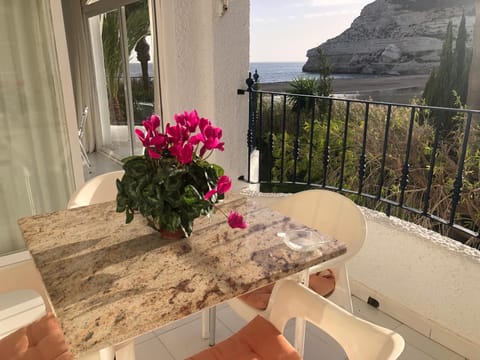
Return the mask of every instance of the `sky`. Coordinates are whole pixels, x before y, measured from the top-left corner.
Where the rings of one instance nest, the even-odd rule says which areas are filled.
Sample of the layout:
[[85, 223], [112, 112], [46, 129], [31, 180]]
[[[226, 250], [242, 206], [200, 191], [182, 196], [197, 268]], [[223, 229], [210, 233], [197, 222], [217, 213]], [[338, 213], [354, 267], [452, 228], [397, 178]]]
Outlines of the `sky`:
[[359, 16], [362, 8], [374, 0], [250, 0], [250, 62], [305, 62], [307, 50], [317, 46], [325, 41], [338, 35], [348, 28], [355, 18]]

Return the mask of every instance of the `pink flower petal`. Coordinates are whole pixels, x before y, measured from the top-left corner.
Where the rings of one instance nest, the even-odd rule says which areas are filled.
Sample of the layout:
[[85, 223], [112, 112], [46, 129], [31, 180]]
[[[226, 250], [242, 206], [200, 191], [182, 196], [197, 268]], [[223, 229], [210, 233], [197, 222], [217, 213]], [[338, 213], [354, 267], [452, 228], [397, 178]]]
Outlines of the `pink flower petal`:
[[245, 222], [243, 217], [240, 213], [232, 211], [229, 215], [228, 218], [228, 223], [231, 228], [239, 228], [244, 229], [247, 227], [247, 223]]
[[217, 183], [217, 189], [219, 194], [223, 194], [227, 192], [231, 189], [232, 185], [232, 181], [231, 180], [228, 176], [224, 175], [220, 177]]
[[153, 114], [149, 119], [150, 124], [152, 128], [152, 131], [157, 129], [160, 125], [160, 119], [158, 115]]
[[213, 195], [217, 193], [217, 191], [215, 187], [214, 189], [212, 189], [205, 194], [204, 197], [205, 200], [209, 200]]
[[157, 159], [161, 157], [161, 155], [153, 150], [152, 148], [148, 148], [148, 153], [150, 157], [150, 158]]
[[192, 162], [193, 158], [193, 145], [189, 143], [185, 144], [183, 147], [181, 143], [179, 143], [173, 146], [171, 152], [177, 159], [180, 163], [184, 164], [188, 164]]

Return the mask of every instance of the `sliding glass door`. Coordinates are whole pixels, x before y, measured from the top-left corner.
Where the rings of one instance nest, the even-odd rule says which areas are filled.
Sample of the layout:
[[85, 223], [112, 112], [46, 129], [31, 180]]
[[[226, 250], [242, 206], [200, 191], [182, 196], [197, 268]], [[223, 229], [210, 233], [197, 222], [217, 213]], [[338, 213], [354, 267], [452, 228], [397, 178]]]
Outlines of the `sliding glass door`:
[[125, 157], [142, 152], [142, 146], [134, 134], [135, 127], [141, 126], [142, 120], [151, 115], [154, 107], [153, 68], [153, 58], [150, 54], [150, 27], [148, 1], [144, 0], [130, 3], [123, 6], [109, 7], [110, 1], [104, 1], [102, 12], [88, 15], [88, 22], [95, 68], [95, 75], [99, 106], [99, 121], [96, 125], [101, 130], [100, 135], [97, 139], [97, 148], [115, 158], [120, 160]]

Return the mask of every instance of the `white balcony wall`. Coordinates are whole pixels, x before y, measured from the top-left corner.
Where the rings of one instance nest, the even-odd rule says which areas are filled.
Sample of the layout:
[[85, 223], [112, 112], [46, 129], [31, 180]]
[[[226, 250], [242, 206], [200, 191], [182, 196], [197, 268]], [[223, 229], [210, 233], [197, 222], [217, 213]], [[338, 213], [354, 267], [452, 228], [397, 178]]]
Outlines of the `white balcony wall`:
[[244, 88], [249, 66], [249, 1], [198, 0], [194, 1], [186, 0], [168, 1], [156, 0], [158, 29], [159, 33], [158, 46], [160, 61], [160, 79], [163, 114], [166, 122], [172, 122], [174, 114], [186, 110], [197, 109], [200, 115], [209, 118], [215, 125], [223, 128], [223, 138], [225, 142], [225, 153], [217, 152], [211, 160], [223, 166], [227, 174], [233, 179], [246, 174], [247, 156], [246, 140], [248, 115], [248, 97], [237, 95], [237, 88]]
[[380, 309], [434, 340], [446, 346], [469, 359], [480, 359], [480, 334], [479, 330], [480, 310], [478, 306], [480, 298], [480, 252], [414, 224], [370, 210], [364, 209], [367, 220], [368, 234], [367, 240], [361, 251], [349, 264], [349, 272], [352, 285], [352, 293], [366, 300], [370, 296], [380, 301]]

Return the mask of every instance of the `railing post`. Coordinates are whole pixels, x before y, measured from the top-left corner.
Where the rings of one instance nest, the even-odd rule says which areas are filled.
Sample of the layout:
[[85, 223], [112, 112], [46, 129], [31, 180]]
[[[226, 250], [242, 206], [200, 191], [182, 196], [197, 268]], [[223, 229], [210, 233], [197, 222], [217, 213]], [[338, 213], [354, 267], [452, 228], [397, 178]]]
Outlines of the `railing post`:
[[400, 194], [399, 203], [400, 207], [403, 207], [404, 201], [405, 191], [409, 182], [410, 165], [409, 160], [410, 162], [410, 155], [412, 140], [413, 128], [415, 119], [416, 109], [415, 107], [412, 107], [408, 132], [406, 150], [406, 154], [404, 162], [402, 169], [402, 175], [400, 183]]
[[297, 182], [296, 181], [297, 173], [297, 164], [299, 157], [299, 149], [300, 145], [299, 141], [300, 131], [300, 110], [297, 110], [296, 117], [296, 127], [294, 144], [293, 153], [294, 166], [293, 175], [293, 183]]
[[256, 113], [257, 101], [256, 84], [258, 80], [259, 76], [256, 70], [252, 78], [252, 75], [249, 71], [249, 76], [246, 80], [247, 88], [248, 93], [249, 91], [249, 120], [247, 136], [248, 156], [248, 173], [247, 179], [249, 183], [251, 180], [251, 156], [253, 151], [256, 147], [255, 135], [256, 129]]
[[370, 104], [366, 102], [364, 120], [364, 125], [362, 141], [362, 145], [361, 154], [359, 158], [359, 169], [358, 167], [359, 182], [358, 195], [361, 195], [363, 190], [364, 181], [366, 173], [366, 154], [367, 138], [367, 134], [369, 115], [369, 110]]
[[464, 164], [467, 151], [468, 141], [470, 130], [472, 117], [472, 113], [468, 113], [467, 119], [464, 132], [464, 136], [460, 158], [458, 162], [458, 169], [456, 178], [454, 182], [454, 186], [452, 198], [452, 205], [449, 224], [452, 225], [454, 224], [456, 208], [460, 200], [463, 184], [463, 178]]
[[311, 118], [310, 123], [310, 142], [309, 147], [308, 168], [308, 177], [307, 184], [311, 184], [312, 169], [313, 147], [314, 134], [315, 120], [315, 111], [316, 103], [314, 99], [314, 105], [312, 108]]
[[339, 190], [343, 190], [343, 181], [345, 169], [344, 170], [345, 165], [345, 161], [347, 148], [348, 135], [348, 131], [350, 112], [350, 101], [347, 100], [346, 105], [346, 109], [344, 126], [343, 139], [342, 149], [341, 162], [340, 168], [339, 185]]
[[387, 109], [387, 111], [385, 129], [383, 147], [381, 162], [381, 166], [379, 184], [378, 188], [379, 188], [376, 198], [379, 201], [382, 197], [382, 192], [384, 184], [385, 176], [385, 169], [387, 154], [389, 134], [392, 108], [392, 104], [388, 104]]
[[426, 189], [424, 195], [424, 204], [423, 208], [422, 215], [426, 216], [428, 214], [430, 205], [431, 189], [433, 181], [435, 164], [436, 160], [437, 152], [440, 140], [440, 126], [438, 116], [435, 120], [435, 126], [434, 141], [431, 152], [431, 156], [428, 175], [427, 180], [427, 184]]
[[327, 122], [327, 126], [325, 138], [325, 142], [323, 152], [323, 162], [322, 160], [323, 168], [323, 180], [322, 185], [325, 189], [327, 181], [327, 175], [328, 167], [330, 159], [330, 131], [332, 115], [333, 100], [330, 97], [329, 101], [328, 112]]

